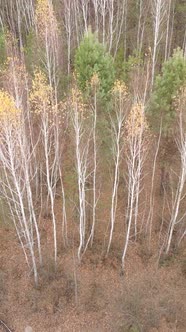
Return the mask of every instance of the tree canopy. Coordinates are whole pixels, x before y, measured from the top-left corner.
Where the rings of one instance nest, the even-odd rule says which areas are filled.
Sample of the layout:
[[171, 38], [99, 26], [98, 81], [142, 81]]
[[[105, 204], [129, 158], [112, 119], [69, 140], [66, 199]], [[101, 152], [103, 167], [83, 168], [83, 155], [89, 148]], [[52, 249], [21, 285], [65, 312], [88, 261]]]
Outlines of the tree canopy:
[[157, 126], [157, 122], [159, 123], [160, 118], [162, 117], [163, 123], [163, 129], [166, 133], [170, 127], [175, 117], [175, 113], [174, 100], [179, 90], [186, 82], [186, 60], [183, 54], [183, 51], [179, 48], [174, 51], [172, 56], [167, 61], [163, 63], [162, 68], [162, 73], [156, 77], [154, 91], [151, 98], [150, 105], [149, 109], [152, 116], [152, 120]]
[[97, 36], [90, 31], [84, 35], [83, 41], [82, 39], [79, 47], [76, 52], [75, 57], [75, 71], [77, 76], [77, 80], [79, 88], [84, 92], [88, 92], [93, 74], [97, 73], [100, 83], [99, 91], [102, 98], [105, 98], [112, 87], [114, 82], [115, 75], [114, 70], [113, 60], [111, 56], [106, 51], [104, 47], [98, 40]]

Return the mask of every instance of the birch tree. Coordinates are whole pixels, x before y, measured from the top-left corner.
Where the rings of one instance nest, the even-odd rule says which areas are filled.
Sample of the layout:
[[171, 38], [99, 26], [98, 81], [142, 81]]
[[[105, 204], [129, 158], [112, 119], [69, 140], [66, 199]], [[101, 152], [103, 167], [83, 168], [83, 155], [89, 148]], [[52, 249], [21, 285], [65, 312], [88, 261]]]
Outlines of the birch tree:
[[32, 152], [32, 163], [31, 165], [33, 174], [35, 174], [34, 178], [35, 182], [35, 198], [38, 199], [40, 195], [40, 191], [39, 184], [40, 173], [37, 152], [36, 154], [37, 149], [35, 148], [37, 140], [35, 135], [36, 131], [35, 125], [33, 122], [32, 114], [29, 103], [29, 86], [30, 84], [29, 79], [29, 75], [26, 69], [26, 66], [24, 61], [24, 57], [19, 58], [19, 52], [17, 44], [14, 37], [8, 33], [6, 37], [6, 44], [7, 60], [2, 71], [2, 81], [4, 89], [9, 92], [9, 94], [13, 96], [17, 108], [21, 110], [24, 118], [24, 123], [25, 129], [27, 133], [27, 142], [28, 148], [30, 148]]
[[122, 36], [122, 32], [124, 35], [124, 53], [126, 56], [126, 45], [127, 25], [127, 16], [128, 0], [123, 0], [125, 1], [117, 2], [119, 1], [114, 2], [113, 11], [113, 12], [110, 19], [110, 23], [109, 25], [110, 27], [109, 32], [110, 30], [109, 38], [110, 40], [109, 45], [109, 49], [110, 53], [114, 48], [114, 58], [116, 56]]
[[87, 0], [79, 0], [79, 2], [82, 14], [83, 20], [84, 31], [87, 33], [88, 31], [88, 20], [89, 6], [89, 2], [91, 1]]
[[151, 84], [153, 85], [154, 80], [155, 70], [157, 58], [157, 54], [159, 47], [159, 45], [163, 37], [165, 30], [165, 24], [167, 17], [167, 0], [152, 0], [152, 8], [153, 28], [153, 42], [152, 61], [152, 73]]
[[[126, 30], [127, 5], [127, 0], [119, 2], [115, 0], [99, 0], [99, 2], [92, 0], [96, 14], [97, 19], [96, 20], [96, 31], [98, 31], [98, 26], [99, 28], [101, 40], [103, 44], [108, 46], [108, 51], [110, 54], [113, 49], [114, 51], [114, 57], [115, 57], [118, 49], [119, 43], [121, 39], [121, 35], [123, 31], [123, 26]], [[124, 39], [126, 36], [126, 31], [124, 31]]]
[[56, 189], [56, 185], [59, 178], [58, 175], [59, 168], [58, 161], [58, 150], [55, 145], [56, 143], [58, 146], [58, 141], [55, 141], [55, 127], [54, 123], [55, 113], [57, 110], [53, 108], [52, 97], [53, 99], [53, 92], [51, 87], [47, 83], [45, 75], [40, 71], [35, 72], [35, 76], [32, 85], [32, 89], [30, 95], [30, 101], [32, 109], [34, 112], [38, 122], [39, 126], [39, 134], [41, 142], [41, 147], [43, 162], [43, 167], [42, 172], [46, 178], [47, 192], [48, 198], [50, 202], [51, 213], [52, 217], [53, 229], [54, 255], [55, 267], [57, 263], [57, 231], [55, 210], [54, 208]]
[[105, 45], [106, 39], [106, 19], [108, 11], [108, 1], [106, 0], [100, 0], [99, 5], [101, 18], [102, 34], [102, 41], [103, 45]]
[[21, 10], [23, 18], [23, 20], [25, 23], [26, 29], [28, 33], [32, 28], [35, 28], [35, 5], [34, 0], [20, 0]]
[[38, 277], [36, 253], [35, 246], [39, 255], [40, 265], [42, 262], [40, 235], [33, 196], [32, 186], [34, 182], [34, 176], [31, 171], [31, 166], [32, 154], [27, 143], [24, 121], [21, 111], [17, 109], [13, 100], [6, 92], [2, 91], [0, 93], [1, 106], [0, 109], [0, 130], [1, 142], [0, 151], [1, 181], [1, 192], [8, 204], [11, 216], [28, 265], [33, 270], [35, 283], [38, 284]]
[[88, 238], [87, 245], [90, 239], [91, 239], [91, 246], [93, 243], [94, 235], [95, 231], [96, 217], [96, 209], [98, 200], [97, 189], [97, 139], [97, 114], [98, 100], [99, 83], [99, 79], [97, 74], [94, 74], [91, 80], [91, 87], [93, 91], [93, 103], [92, 107], [93, 119], [92, 131], [93, 141], [93, 172], [92, 170], [93, 176], [93, 189], [92, 187], [93, 194], [92, 213], [92, 225], [89, 240]]
[[175, 2], [171, 0], [168, 0], [167, 11], [167, 15], [166, 30], [165, 47], [165, 61], [169, 58], [170, 54], [171, 45], [172, 41], [172, 29], [174, 21], [174, 12]]
[[124, 121], [127, 115], [128, 102], [128, 93], [125, 84], [119, 81], [116, 81], [112, 91], [113, 95], [114, 103], [113, 108], [114, 106], [114, 113], [115, 117], [111, 117], [112, 144], [112, 152], [114, 163], [114, 172], [112, 190], [111, 208], [110, 213], [110, 232], [109, 241], [107, 249], [107, 255], [109, 252], [113, 236], [117, 208], [118, 192], [118, 188], [120, 172], [120, 163], [124, 144], [123, 140], [123, 131]]
[[135, 239], [137, 236], [138, 227], [139, 207], [139, 201], [141, 190], [141, 183], [143, 175], [143, 168], [146, 155], [147, 147], [146, 136], [146, 132], [148, 128], [144, 110], [145, 107], [144, 104], [139, 101], [134, 103], [129, 114], [128, 118], [126, 122], [126, 152], [127, 174], [127, 180], [128, 198], [126, 216], [126, 232], [125, 241], [122, 259], [122, 270], [124, 270], [126, 254], [131, 234], [132, 227], [133, 225]]
[[3, 29], [6, 29], [7, 26], [9, 30], [13, 35], [16, 40], [17, 40], [20, 53], [21, 56], [23, 56], [24, 36], [25, 32], [29, 33], [32, 28], [34, 27], [35, 23], [35, 19], [34, 0], [11, 0], [7, 1], [1, 0], [0, 2], [0, 6], [1, 10], [0, 19]]
[[92, 2], [91, 0], [94, 10], [95, 26], [95, 30], [98, 34], [99, 30], [100, 23], [99, 20], [99, 15], [100, 1], [98, 0], [93, 0]]
[[12, 47], [10, 47], [9, 51], [8, 49], [8, 54], [12, 51], [13, 54], [15, 51], [15, 55], [8, 57], [3, 74], [3, 85], [8, 92], [13, 96], [16, 104], [16, 107], [23, 110], [27, 104], [28, 90], [28, 75], [25, 66], [24, 62], [18, 57], [17, 51], [12, 49]]
[[35, 19], [36, 17], [36, 30], [38, 38], [38, 45], [40, 49], [44, 48], [44, 58], [42, 59], [49, 81], [50, 87], [54, 89], [55, 93], [55, 97], [57, 98], [57, 91], [58, 79], [57, 79], [59, 60], [59, 45], [58, 26], [56, 18], [54, 14], [53, 4], [47, 0], [38, 0], [36, 8]]
[[86, 130], [86, 111], [80, 91], [76, 87], [72, 90], [71, 103], [70, 101], [71, 115], [72, 123], [74, 131], [75, 154], [76, 162], [76, 170], [78, 186], [78, 196], [79, 204], [78, 202], [79, 222], [79, 232], [80, 240], [78, 250], [78, 260], [81, 261], [82, 252], [85, 247], [86, 233], [86, 220], [87, 222], [86, 213], [86, 183], [89, 177], [89, 146], [91, 134], [90, 129]]
[[142, 50], [143, 44], [145, 31], [146, 23], [149, 12], [149, 8], [150, 2], [145, 0], [139, 0], [138, 3], [139, 10], [138, 13], [139, 13], [138, 16], [137, 35], [137, 49], [139, 52], [140, 55]]
[[66, 34], [67, 46], [67, 71], [68, 75], [70, 74], [71, 64], [70, 66], [71, 58], [72, 40], [73, 39], [74, 27], [73, 2], [70, 0], [64, 0], [64, 25]]

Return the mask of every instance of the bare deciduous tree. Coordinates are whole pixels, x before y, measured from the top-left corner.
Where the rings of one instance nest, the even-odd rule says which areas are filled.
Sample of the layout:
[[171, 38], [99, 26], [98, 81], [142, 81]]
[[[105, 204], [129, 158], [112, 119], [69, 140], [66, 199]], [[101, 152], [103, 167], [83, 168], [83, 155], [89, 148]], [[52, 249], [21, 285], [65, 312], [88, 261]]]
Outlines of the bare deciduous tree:
[[72, 36], [74, 32], [74, 20], [73, 13], [73, 2], [70, 0], [63, 0], [64, 2], [64, 25], [66, 34], [67, 46], [67, 71], [68, 75], [70, 74], [70, 70], [71, 64], [70, 66], [71, 58], [72, 40]]
[[141, 183], [143, 175], [143, 168], [147, 150], [146, 133], [148, 127], [145, 116], [144, 107], [144, 103], [138, 102], [133, 105], [128, 118], [126, 122], [126, 152], [127, 174], [127, 179], [128, 199], [126, 217], [126, 236], [122, 259], [122, 270], [124, 270], [125, 260], [127, 250], [131, 233], [132, 223], [134, 226], [134, 233], [135, 239], [137, 236], [137, 223], [139, 216], [139, 199], [141, 191]]
[[153, 42], [152, 61], [152, 74], [151, 83], [153, 86], [154, 79], [156, 62], [157, 58], [157, 54], [159, 45], [163, 37], [165, 30], [165, 23], [167, 19], [167, 0], [152, 0], [152, 9], [153, 27], [153, 31], [154, 37]]
[[[9, 207], [10, 213], [16, 229], [17, 234], [24, 252], [26, 260], [29, 266], [33, 269], [35, 282], [37, 285], [38, 281], [37, 263], [35, 249], [35, 242], [37, 242], [37, 247], [39, 256], [40, 264], [42, 264], [42, 262], [40, 235], [33, 193], [34, 175], [32, 172], [32, 149], [31, 151], [27, 138], [23, 112], [17, 109], [12, 98], [6, 93], [1, 91], [0, 95], [1, 103], [0, 117], [1, 115], [0, 126], [1, 145], [0, 150], [0, 162], [2, 175], [1, 178], [1, 193], [5, 198]], [[30, 255], [32, 264], [30, 265], [30, 259]]]
[[50, 86], [54, 89], [55, 95], [56, 100], [57, 98], [57, 91], [58, 79], [57, 79], [59, 60], [59, 43], [58, 26], [56, 18], [54, 14], [53, 4], [47, 0], [40, 0], [37, 2], [36, 13], [36, 30], [38, 38], [38, 47], [44, 50], [44, 58], [42, 59], [45, 67]]
[[75, 152], [76, 162], [76, 169], [78, 185], [78, 196], [79, 204], [78, 208], [79, 216], [79, 229], [80, 241], [78, 251], [78, 260], [81, 261], [82, 250], [85, 248], [86, 230], [86, 220], [87, 222], [86, 213], [86, 184], [88, 180], [89, 175], [89, 146], [90, 142], [91, 132], [90, 128], [86, 129], [86, 116], [87, 118], [85, 106], [82, 99], [82, 96], [79, 90], [75, 87], [72, 91], [71, 101], [70, 103], [72, 124], [74, 129]]
[[56, 135], [55, 117], [58, 110], [53, 107], [53, 101], [54, 96], [52, 88], [47, 83], [46, 76], [40, 71], [37, 72], [35, 72], [35, 76], [32, 85], [32, 89], [30, 95], [30, 100], [31, 106], [38, 123], [39, 131], [39, 137], [41, 142], [41, 146], [39, 146], [39, 151], [42, 156], [42, 172], [45, 178], [46, 176], [47, 194], [47, 202], [50, 201], [50, 206], [52, 218], [53, 227], [54, 249], [54, 254], [55, 266], [57, 263], [57, 234], [56, 217], [54, 207], [56, 192], [56, 186], [59, 179], [59, 165], [58, 161], [59, 156], [58, 154], [59, 150], [58, 143], [58, 135]]
[[120, 164], [124, 143], [122, 140], [123, 139], [124, 121], [127, 115], [128, 107], [128, 93], [125, 84], [121, 82], [117, 81], [116, 82], [113, 89], [114, 109], [115, 117], [111, 119], [112, 143], [112, 152], [114, 163], [114, 171], [112, 191], [111, 209], [110, 214], [110, 225], [111, 223], [109, 241], [107, 249], [107, 255], [109, 252], [113, 236], [114, 227], [115, 223], [117, 206], [118, 194], [118, 189], [120, 170]]

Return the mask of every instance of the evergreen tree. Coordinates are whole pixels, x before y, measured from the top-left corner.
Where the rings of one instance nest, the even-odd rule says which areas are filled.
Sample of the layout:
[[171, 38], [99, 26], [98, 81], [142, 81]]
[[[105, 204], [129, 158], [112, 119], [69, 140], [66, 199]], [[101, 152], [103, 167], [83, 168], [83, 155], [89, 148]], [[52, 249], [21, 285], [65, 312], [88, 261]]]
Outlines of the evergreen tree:
[[3, 65], [6, 59], [6, 52], [5, 41], [5, 37], [6, 37], [4, 32], [1, 30], [0, 31], [0, 65]]
[[151, 122], [153, 126], [159, 125], [161, 117], [163, 121], [163, 131], [167, 133], [167, 132], [171, 127], [173, 121], [175, 117], [174, 99], [176, 95], [179, 90], [186, 82], [186, 60], [183, 54], [183, 51], [179, 48], [174, 51], [173, 56], [164, 63], [162, 67], [162, 74], [158, 75], [155, 81], [155, 86], [150, 103], [149, 109], [152, 121]]
[[130, 83], [131, 77], [131, 73], [136, 69], [143, 65], [142, 55], [136, 50], [134, 50], [132, 54], [128, 56], [128, 57], [125, 61], [124, 57], [123, 50], [120, 48], [116, 56], [114, 64], [115, 66], [116, 77], [120, 80], [124, 81], [127, 85]]
[[115, 75], [114, 70], [114, 66], [112, 57], [107, 53], [103, 45], [98, 41], [97, 36], [90, 31], [89, 31], [85, 35], [79, 47], [76, 52], [75, 57], [75, 69], [77, 77], [77, 82], [80, 89], [85, 93], [89, 92], [90, 88], [90, 82], [93, 74], [97, 73], [99, 80], [99, 93], [102, 98], [107, 98], [109, 92], [113, 85]]

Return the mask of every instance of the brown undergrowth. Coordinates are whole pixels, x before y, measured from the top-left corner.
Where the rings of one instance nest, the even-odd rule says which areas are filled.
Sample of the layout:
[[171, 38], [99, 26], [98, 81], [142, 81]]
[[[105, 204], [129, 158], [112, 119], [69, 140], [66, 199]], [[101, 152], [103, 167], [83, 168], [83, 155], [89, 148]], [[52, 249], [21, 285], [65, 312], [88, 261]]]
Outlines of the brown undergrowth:
[[[124, 189], [122, 185], [119, 201], [114, 235], [109, 256], [105, 257], [108, 235], [109, 209], [109, 187], [105, 190], [104, 194], [106, 198], [103, 205], [96, 224], [95, 240], [92, 249], [89, 245], [80, 265], [76, 255], [78, 243], [78, 221], [70, 217], [69, 234], [73, 234], [67, 247], [63, 245], [59, 248], [57, 270], [53, 264], [53, 251], [52, 224], [49, 216], [43, 216], [40, 225], [42, 229], [42, 242], [47, 244], [43, 246], [43, 255], [45, 259], [39, 271], [39, 285], [36, 289], [33, 284], [32, 278], [24, 261], [22, 251], [12, 227], [0, 225], [0, 234], [1, 251], [0, 260], [0, 317], [16, 332], [24, 332], [24, 328], [29, 325], [33, 327], [33, 332], [145, 332], [185, 332], [186, 328], [185, 311], [186, 287], [186, 252], [183, 242], [180, 248], [172, 248], [169, 256], [159, 254], [166, 230], [166, 221], [162, 227], [161, 215], [157, 207], [162, 206], [162, 197], [160, 191], [160, 166], [157, 170], [154, 192], [155, 196], [154, 219], [152, 227], [152, 237], [150, 245], [145, 230], [135, 239], [131, 236], [128, 250], [125, 273], [121, 276], [121, 260], [125, 229], [123, 213], [125, 208], [123, 200]], [[58, 221], [57, 228], [61, 227], [61, 211], [56, 202]], [[148, 189], [150, 174], [147, 173], [145, 180]]]

